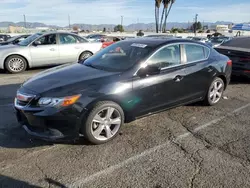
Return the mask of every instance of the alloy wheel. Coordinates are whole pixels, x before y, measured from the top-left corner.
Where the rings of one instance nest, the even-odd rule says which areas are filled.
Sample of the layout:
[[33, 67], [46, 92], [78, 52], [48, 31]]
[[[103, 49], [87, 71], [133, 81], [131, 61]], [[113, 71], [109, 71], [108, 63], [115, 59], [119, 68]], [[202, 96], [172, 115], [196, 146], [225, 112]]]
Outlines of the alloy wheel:
[[215, 104], [220, 100], [223, 94], [224, 88], [224, 82], [223, 84], [222, 80], [216, 80], [213, 84], [210, 90], [209, 97], [212, 103]]
[[23, 70], [25, 66], [25, 62], [20, 58], [13, 58], [11, 59], [10, 59], [8, 63], [9, 67], [10, 70], [14, 72], [19, 72]]
[[98, 112], [94, 117], [91, 124], [91, 133], [94, 137], [96, 139], [100, 141], [104, 141], [109, 139], [116, 135], [122, 123], [121, 116], [121, 115], [118, 110], [112, 107], [106, 107]]

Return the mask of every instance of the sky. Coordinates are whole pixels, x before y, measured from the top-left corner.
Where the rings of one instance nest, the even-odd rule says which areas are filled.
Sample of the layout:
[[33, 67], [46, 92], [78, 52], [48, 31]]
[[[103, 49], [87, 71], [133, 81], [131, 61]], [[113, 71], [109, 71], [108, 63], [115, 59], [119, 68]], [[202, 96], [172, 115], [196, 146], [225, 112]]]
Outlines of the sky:
[[[69, 14], [71, 23], [100, 24], [119, 24], [121, 21], [121, 16], [123, 16], [123, 24], [126, 25], [139, 22], [142, 23], [150, 23], [154, 22], [154, 0], [0, 0], [0, 21], [9, 21], [16, 22], [23, 21], [23, 16], [25, 13], [27, 22], [41, 22], [47, 24], [52, 24], [62, 26], [68, 25], [68, 16]], [[169, 17], [168, 21], [173, 22], [192, 22], [196, 13], [199, 15], [198, 20], [207, 22], [226, 21], [230, 21], [234, 23], [249, 22], [250, 20], [250, 0], [180, 0], [176, 0]]]

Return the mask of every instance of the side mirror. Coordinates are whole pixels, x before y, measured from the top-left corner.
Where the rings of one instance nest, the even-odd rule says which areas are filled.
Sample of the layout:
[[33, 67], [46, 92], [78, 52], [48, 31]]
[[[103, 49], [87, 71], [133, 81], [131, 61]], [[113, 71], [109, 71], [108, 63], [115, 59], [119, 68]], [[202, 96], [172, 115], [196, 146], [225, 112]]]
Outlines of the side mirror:
[[39, 41], [34, 41], [33, 44], [35, 46], [41, 45], [41, 42]]
[[152, 65], [148, 65], [147, 67], [143, 68], [140, 69], [137, 73], [138, 76], [142, 77], [146, 77], [148, 75], [156, 75], [160, 73], [160, 68], [158, 66]]

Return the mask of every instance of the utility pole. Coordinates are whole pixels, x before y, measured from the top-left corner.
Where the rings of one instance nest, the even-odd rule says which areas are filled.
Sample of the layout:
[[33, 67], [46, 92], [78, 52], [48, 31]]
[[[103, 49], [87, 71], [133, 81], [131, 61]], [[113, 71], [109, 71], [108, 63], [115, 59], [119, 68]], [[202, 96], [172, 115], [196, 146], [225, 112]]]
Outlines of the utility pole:
[[121, 26], [123, 26], [123, 16], [121, 16]]
[[123, 24], [123, 16], [121, 16], [121, 31], [119, 32], [122, 32]]
[[195, 18], [194, 31], [196, 37], [197, 31], [197, 26], [198, 14], [197, 15], [196, 13]]
[[26, 15], [25, 14], [23, 15], [24, 19], [24, 27], [27, 28], [26, 21]]
[[68, 19], [69, 29], [72, 27], [69, 25], [71, 25], [70, 22], [70, 15], [68, 15]]

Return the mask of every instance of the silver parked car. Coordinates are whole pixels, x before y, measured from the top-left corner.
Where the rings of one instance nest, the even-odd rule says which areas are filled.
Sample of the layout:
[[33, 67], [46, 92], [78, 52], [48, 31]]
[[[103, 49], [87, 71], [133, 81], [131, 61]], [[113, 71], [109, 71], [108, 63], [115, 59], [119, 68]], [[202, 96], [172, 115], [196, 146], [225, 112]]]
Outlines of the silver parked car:
[[84, 59], [92, 55], [101, 49], [103, 43], [99, 42], [93, 43], [75, 34], [63, 32], [51, 32], [47, 33], [37, 33], [14, 45], [0, 46], [0, 69], [5, 69], [11, 73], [19, 73], [29, 68], [37, 67], [42, 66], [48, 66], [61, 64], [75, 62], [79, 60]]

